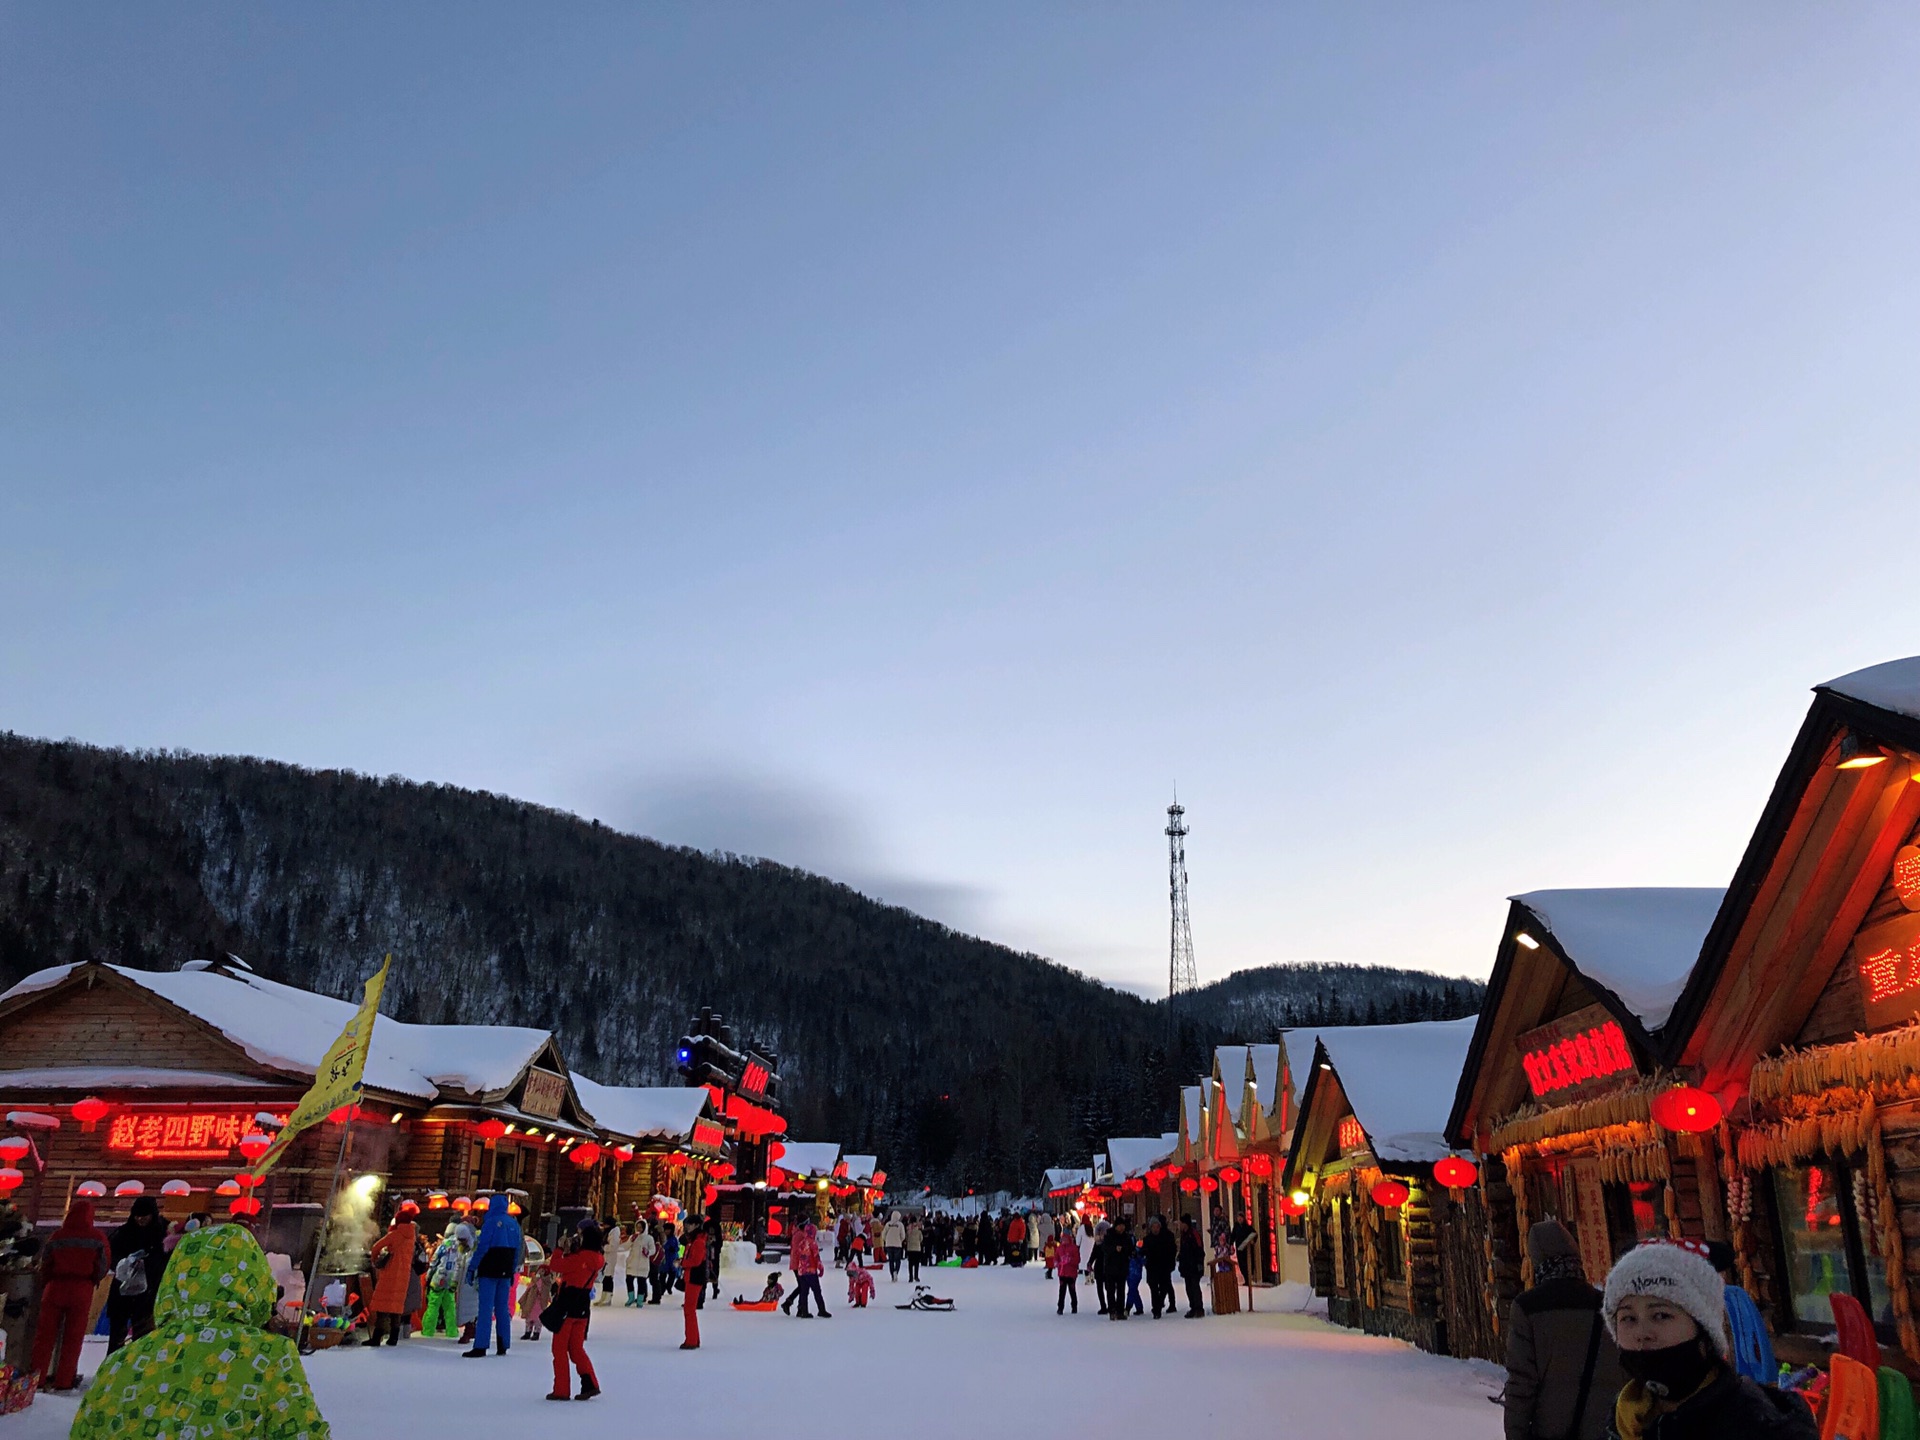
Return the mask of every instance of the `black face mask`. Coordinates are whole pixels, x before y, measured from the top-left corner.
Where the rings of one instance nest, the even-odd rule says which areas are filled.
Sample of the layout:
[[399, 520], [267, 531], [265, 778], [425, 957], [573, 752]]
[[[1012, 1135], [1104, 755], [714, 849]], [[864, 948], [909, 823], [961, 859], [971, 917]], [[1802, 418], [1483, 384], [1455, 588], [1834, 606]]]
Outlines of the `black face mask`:
[[1698, 1336], [1677, 1344], [1653, 1350], [1623, 1350], [1620, 1354], [1621, 1367], [1630, 1377], [1640, 1381], [1655, 1395], [1672, 1398], [1684, 1398], [1699, 1388], [1713, 1365]]

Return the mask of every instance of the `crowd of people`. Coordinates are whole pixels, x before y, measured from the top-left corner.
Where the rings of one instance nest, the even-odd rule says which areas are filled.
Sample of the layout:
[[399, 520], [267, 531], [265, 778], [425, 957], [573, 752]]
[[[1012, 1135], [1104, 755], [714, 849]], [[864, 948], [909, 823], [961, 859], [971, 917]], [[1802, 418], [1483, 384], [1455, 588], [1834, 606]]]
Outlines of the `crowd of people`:
[[[1198, 1225], [1191, 1216], [1181, 1216], [1173, 1226], [1162, 1215], [1149, 1216], [1137, 1232], [1128, 1217], [1109, 1219], [1090, 1215], [1077, 1220], [1069, 1215], [1050, 1227], [1040, 1255], [1049, 1277], [1057, 1277], [1056, 1314], [1079, 1313], [1078, 1279], [1084, 1273], [1092, 1279], [1098, 1314], [1116, 1321], [1150, 1313], [1155, 1320], [1178, 1311], [1173, 1281], [1176, 1273], [1183, 1279], [1186, 1297], [1185, 1318], [1204, 1319], [1207, 1313], [1201, 1286], [1207, 1254]], [[1147, 1297], [1142, 1297], [1140, 1286], [1147, 1285]]]

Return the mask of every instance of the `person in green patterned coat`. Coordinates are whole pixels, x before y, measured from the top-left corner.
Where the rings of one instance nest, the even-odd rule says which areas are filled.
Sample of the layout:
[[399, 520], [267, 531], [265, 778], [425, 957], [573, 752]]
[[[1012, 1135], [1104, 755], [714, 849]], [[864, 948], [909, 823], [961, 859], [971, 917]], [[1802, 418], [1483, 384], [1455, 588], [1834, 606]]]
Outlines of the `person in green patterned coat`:
[[293, 1340], [265, 1331], [276, 1297], [276, 1286], [263, 1251], [251, 1233], [235, 1224], [219, 1224], [185, 1235], [172, 1254], [156, 1298], [154, 1331], [105, 1358], [85, 1396], [71, 1430], [71, 1440], [160, 1440], [190, 1434], [252, 1440], [329, 1440], [330, 1428], [317, 1409]]

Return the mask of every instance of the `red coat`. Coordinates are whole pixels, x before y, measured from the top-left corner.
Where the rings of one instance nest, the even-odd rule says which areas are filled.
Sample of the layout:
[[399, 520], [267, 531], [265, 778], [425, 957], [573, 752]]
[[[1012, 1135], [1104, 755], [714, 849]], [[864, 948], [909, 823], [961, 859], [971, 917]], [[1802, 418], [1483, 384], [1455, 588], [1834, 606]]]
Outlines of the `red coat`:
[[795, 1275], [819, 1275], [824, 1273], [817, 1233], [811, 1226], [804, 1226], [792, 1236], [790, 1268]]
[[1054, 1260], [1058, 1276], [1062, 1278], [1076, 1278], [1079, 1272], [1081, 1261], [1081, 1253], [1077, 1240], [1070, 1231], [1057, 1239]]
[[[396, 1314], [404, 1313], [416, 1244], [416, 1228], [411, 1222], [396, 1222], [369, 1251], [369, 1263], [376, 1265], [376, 1276], [371, 1306], [374, 1312]], [[383, 1267], [378, 1265], [378, 1257], [385, 1253], [389, 1258]]]
[[58, 1288], [54, 1293], [67, 1302], [72, 1300], [71, 1292], [89, 1292], [108, 1274], [110, 1246], [106, 1235], [95, 1225], [93, 1205], [89, 1199], [75, 1198], [62, 1223], [49, 1238], [41, 1253], [39, 1272], [45, 1285]]

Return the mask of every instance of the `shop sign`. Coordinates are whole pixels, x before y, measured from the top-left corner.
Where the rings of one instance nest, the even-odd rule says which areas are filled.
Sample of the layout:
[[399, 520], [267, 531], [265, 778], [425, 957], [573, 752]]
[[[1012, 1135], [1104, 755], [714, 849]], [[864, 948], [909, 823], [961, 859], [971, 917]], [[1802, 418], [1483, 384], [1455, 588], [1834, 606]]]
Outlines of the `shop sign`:
[[522, 1092], [520, 1108], [528, 1113], [551, 1119], [559, 1116], [565, 1096], [567, 1082], [563, 1075], [534, 1067], [528, 1071]]
[[1363, 1128], [1355, 1116], [1349, 1115], [1341, 1120], [1337, 1128], [1336, 1137], [1339, 1148], [1343, 1153], [1365, 1149], [1367, 1144]]
[[764, 1100], [771, 1080], [771, 1068], [764, 1061], [750, 1053], [747, 1057], [737, 1088], [739, 1093], [755, 1100]]
[[1569, 1099], [1637, 1069], [1621, 1025], [1610, 1018], [1603, 1007], [1595, 1004], [1520, 1036], [1518, 1043], [1523, 1068], [1534, 1098]]
[[185, 1112], [124, 1112], [115, 1116], [108, 1127], [107, 1150], [127, 1154], [136, 1159], [224, 1159], [255, 1126], [254, 1111]]
[[1860, 980], [1868, 1030], [1874, 1030], [1905, 1022], [1920, 1011], [1920, 914], [1909, 913], [1860, 930], [1853, 943], [1852, 960]]
[[1920, 846], [1908, 845], [1902, 847], [1896, 854], [1892, 870], [1892, 883], [1898, 898], [1908, 911], [1920, 911]]
[[702, 1119], [694, 1121], [690, 1142], [692, 1147], [718, 1153], [723, 1150], [725, 1142], [725, 1133], [721, 1126], [709, 1120]]

